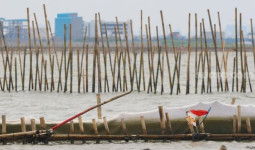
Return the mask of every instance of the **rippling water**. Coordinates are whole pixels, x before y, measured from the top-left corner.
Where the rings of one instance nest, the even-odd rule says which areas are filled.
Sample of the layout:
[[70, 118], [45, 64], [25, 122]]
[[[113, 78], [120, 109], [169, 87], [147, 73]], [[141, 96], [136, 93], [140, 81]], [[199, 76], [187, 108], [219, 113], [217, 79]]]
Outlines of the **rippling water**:
[[[20, 122], [19, 118], [24, 117], [28, 120], [32, 118], [39, 119], [39, 117], [45, 117], [46, 123], [49, 121], [59, 122], [91, 106], [96, 104], [96, 93], [89, 93], [79, 94], [76, 92], [77, 84], [75, 77], [74, 79], [74, 93], [52, 92], [27, 91], [11, 92], [0, 92], [0, 104], [1, 115], [5, 114], [7, 118], [7, 122]], [[119, 99], [104, 106], [102, 106], [102, 114], [108, 118], [110, 118], [119, 113], [124, 112], [132, 112], [149, 111], [157, 108], [161, 105], [167, 107], [183, 106], [200, 102], [207, 102], [217, 100], [226, 103], [230, 103], [233, 97], [237, 99], [236, 104], [255, 104], [254, 100], [255, 96], [254, 93], [249, 92], [245, 93], [227, 92], [216, 92], [216, 79], [213, 79], [213, 93], [198, 94], [194, 94], [194, 63], [191, 64], [191, 94], [185, 96], [186, 74], [185, 75], [186, 68], [186, 56], [183, 55], [182, 71], [185, 71], [181, 76], [181, 95], [169, 95], [169, 86], [167, 72], [165, 67], [165, 75], [164, 84], [166, 93], [162, 95], [160, 93], [156, 94], [148, 94], [145, 92], [138, 93], [136, 90], [129, 95]], [[231, 149], [249, 149], [254, 148], [255, 144], [251, 142], [219, 142], [205, 141], [195, 142], [187, 141], [165, 142], [140, 142], [131, 142], [127, 143], [123, 142], [116, 142], [112, 143], [104, 142], [97, 144], [92, 143], [82, 145], [78, 141], [76, 144], [72, 145], [68, 143], [51, 143], [48, 145], [21, 145], [20, 143], [12, 144], [0, 147], [0, 149], [22, 149], [26, 150], [33, 149], [108, 149], [137, 149], [141, 150], [168, 149], [213, 149], [219, 149], [220, 145], [224, 145]], [[97, 117], [95, 110], [83, 115], [83, 120], [90, 120]], [[101, 93], [101, 100], [104, 101], [121, 93]], [[250, 73], [254, 74], [254, 67], [252, 63], [250, 63]], [[232, 62], [229, 61], [228, 67], [230, 68], [228, 72], [232, 72]], [[252, 84], [255, 83], [255, 79], [252, 76]], [[231, 88], [231, 78], [229, 78], [230, 90]], [[199, 91], [201, 84], [201, 79], [199, 79]], [[146, 74], [146, 79], [148, 79], [148, 74]], [[194, 62], [194, 58], [190, 61]], [[251, 59], [250, 62], [254, 62]], [[2, 71], [0, 74], [2, 77]], [[89, 75], [91, 79], [91, 74], [89, 74]], [[91, 80], [90, 82], [90, 88], [91, 86]], [[91, 65], [89, 69], [91, 70]], [[0, 68], [2, 70], [1, 65]]]

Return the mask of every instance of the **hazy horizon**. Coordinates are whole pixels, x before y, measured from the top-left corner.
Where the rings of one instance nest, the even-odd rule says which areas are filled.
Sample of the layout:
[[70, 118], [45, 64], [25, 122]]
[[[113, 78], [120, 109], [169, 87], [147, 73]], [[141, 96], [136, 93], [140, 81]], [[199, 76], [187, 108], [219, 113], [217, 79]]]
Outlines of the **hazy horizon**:
[[35, 11], [40, 26], [44, 28], [43, 4], [46, 4], [48, 19], [51, 23], [54, 29], [54, 20], [58, 13], [77, 12], [79, 16], [83, 17], [83, 21], [89, 22], [94, 19], [94, 14], [100, 11], [102, 20], [111, 21], [115, 21], [115, 16], [118, 16], [120, 21], [125, 21], [129, 19], [133, 20], [135, 34], [139, 34], [140, 30], [140, 10], [143, 10], [143, 24], [147, 24], [147, 17], [150, 16], [151, 22], [152, 34], [155, 34], [155, 28], [158, 24], [161, 34], [161, 25], [160, 10], [163, 10], [166, 31], [169, 32], [168, 24], [172, 24], [172, 30], [181, 32], [181, 34], [187, 34], [188, 30], [188, 13], [191, 13], [191, 29], [193, 35], [194, 31], [195, 18], [193, 14], [198, 13], [198, 21], [201, 21], [201, 18], [205, 18], [206, 29], [209, 31], [209, 24], [208, 20], [207, 9], [210, 9], [211, 15], [214, 23], [218, 25], [217, 11], [219, 11], [221, 15], [221, 21], [223, 31], [229, 25], [234, 25], [235, 8], [238, 7], [238, 13], [242, 12], [243, 25], [250, 26], [250, 18], [254, 18], [252, 14], [255, 14], [255, 10], [252, 4], [255, 4], [254, 0], [245, 0], [241, 1], [233, 0], [216, 0], [212, 1], [204, 0], [181, 0], [177, 1], [161, 0], [156, 1], [152, 0], [141, 0], [137, 1], [133, 0], [126, 1], [120, 0], [119, 1], [113, 0], [96, 0], [92, 1], [84, 0], [53, 0], [55, 1], [47, 0], [38, 0], [34, 1], [30, 0], [9, 0], [4, 2], [0, 10], [0, 18], [13, 19], [27, 18], [26, 7], [30, 7], [30, 18], [33, 19], [32, 15]]

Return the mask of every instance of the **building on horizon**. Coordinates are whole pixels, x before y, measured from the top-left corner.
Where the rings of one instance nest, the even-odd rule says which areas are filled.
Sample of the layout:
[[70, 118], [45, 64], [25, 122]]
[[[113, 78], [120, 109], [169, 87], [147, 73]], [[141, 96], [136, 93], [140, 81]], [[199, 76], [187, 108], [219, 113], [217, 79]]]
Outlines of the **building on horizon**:
[[[116, 26], [117, 36], [119, 36], [118, 33], [117, 23], [114, 21], [101, 21], [101, 25], [103, 36], [106, 36], [106, 32], [107, 30], [107, 34], [109, 38], [111, 37], [115, 37], [115, 29], [114, 29]], [[128, 39], [131, 40], [131, 34], [130, 25], [129, 21], [125, 22], [120, 21], [118, 22], [119, 26], [120, 34], [122, 39], [126, 38], [125, 37], [124, 23], [126, 23], [126, 27]], [[93, 19], [91, 22], [86, 24], [86, 25], [88, 28], [88, 37], [95, 37], [95, 22]], [[98, 24], [98, 36], [100, 37], [101, 35], [99, 23]], [[106, 31], [105, 28], [105, 24], [106, 26]]]
[[16, 40], [18, 36], [18, 26], [19, 28], [19, 35], [21, 40], [23, 39], [27, 39], [28, 35], [27, 33], [28, 29], [27, 24], [27, 19], [10, 19], [0, 18], [1, 23], [2, 21], [3, 26], [3, 30], [5, 37], [5, 38], [9, 39], [13, 39]]
[[69, 24], [73, 25], [72, 26], [72, 39], [73, 41], [82, 40], [84, 35], [84, 23], [83, 18], [78, 16], [78, 13], [59, 13], [58, 15], [57, 13], [57, 18], [55, 18], [55, 38], [63, 40], [64, 38], [64, 24], [66, 24], [66, 35], [68, 41], [69, 39]]

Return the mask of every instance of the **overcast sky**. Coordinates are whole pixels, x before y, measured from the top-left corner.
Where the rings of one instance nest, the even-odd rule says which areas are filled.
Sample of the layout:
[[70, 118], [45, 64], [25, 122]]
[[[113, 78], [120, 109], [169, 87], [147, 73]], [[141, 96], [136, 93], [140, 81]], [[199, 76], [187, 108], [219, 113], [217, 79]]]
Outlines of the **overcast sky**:
[[179, 31], [183, 34], [186, 34], [188, 29], [188, 13], [192, 13], [192, 25], [194, 25], [194, 13], [198, 13], [199, 20], [205, 17], [205, 23], [208, 25], [207, 9], [210, 9], [213, 21], [218, 24], [217, 20], [217, 10], [221, 13], [222, 24], [223, 30], [227, 25], [234, 24], [234, 12], [236, 6], [239, 12], [243, 12], [243, 25], [250, 25], [249, 19], [255, 17], [255, 0], [0, 0], [1, 3], [0, 8], [0, 17], [3, 17], [7, 19], [20, 18], [26, 18], [26, 8], [29, 7], [31, 15], [34, 11], [36, 13], [40, 25], [44, 27], [43, 4], [46, 4], [48, 18], [54, 27], [54, 19], [58, 13], [73, 12], [78, 12], [79, 16], [83, 17], [84, 21], [92, 21], [95, 13], [100, 11], [102, 20], [114, 21], [117, 15], [121, 21], [125, 21], [129, 19], [133, 19], [135, 33], [139, 33], [140, 19], [140, 10], [142, 9], [144, 13], [144, 23], [148, 22], [146, 17], [151, 16], [152, 28], [154, 31], [157, 24], [161, 29], [160, 10], [163, 10], [165, 20], [165, 24], [171, 24], [174, 31]]

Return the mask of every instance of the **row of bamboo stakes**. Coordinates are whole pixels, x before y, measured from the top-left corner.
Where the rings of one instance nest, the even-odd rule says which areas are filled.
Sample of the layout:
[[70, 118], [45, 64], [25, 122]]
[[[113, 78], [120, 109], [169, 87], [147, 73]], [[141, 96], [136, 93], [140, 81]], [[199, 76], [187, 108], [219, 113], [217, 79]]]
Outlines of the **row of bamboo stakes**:
[[[179, 135], [174, 133], [172, 127], [170, 119], [170, 115], [168, 113], [164, 113], [163, 106], [159, 106], [158, 108], [159, 112], [160, 125], [161, 131], [161, 135]], [[241, 134], [241, 106], [237, 104], [237, 115], [233, 115], [233, 134]], [[5, 137], [6, 131], [6, 116], [2, 114], [2, 136], [0, 136], [0, 140], [2, 140], [4, 145], [8, 143], [7, 142], [8, 136]], [[72, 136], [64, 138], [66, 140], [70, 140], [72, 145], [74, 142], [75, 137], [74, 130], [74, 122], [70, 120], [69, 126], [70, 124], [70, 129], [68, 134], [73, 135], [73, 139]], [[110, 136], [108, 141], [112, 141], [110, 139], [116, 135], [111, 135], [106, 117], [103, 117], [103, 122], [106, 134], [106, 135]], [[140, 116], [141, 125], [142, 129], [142, 135], [150, 135], [147, 131], [146, 125], [145, 118], [144, 116]], [[79, 128], [80, 132], [81, 135], [85, 135], [85, 131], [82, 119], [82, 116], [79, 116], [78, 119]], [[125, 118], [121, 118], [120, 121], [123, 133], [123, 135], [128, 135], [128, 132], [125, 121]], [[252, 130], [250, 121], [250, 117], [246, 117], [246, 122], [247, 134], [250, 135], [252, 134]], [[23, 116], [21, 119], [20, 117], [21, 125], [21, 133], [25, 133], [28, 132], [26, 128], [25, 118]], [[94, 134], [96, 136], [100, 135], [97, 128], [97, 123], [95, 119], [92, 119], [92, 122]], [[204, 124], [200, 122], [202, 122], [202, 117], [198, 117], [198, 123], [202, 125], [199, 128], [199, 133], [206, 133], [205, 130]], [[46, 130], [46, 125], [44, 117], [40, 117], [40, 130]], [[31, 131], [36, 131], [37, 129], [36, 128], [35, 119], [31, 119]], [[22, 136], [22, 143], [26, 145], [28, 136], [23, 135], [25, 136]], [[101, 107], [99, 107], [98, 110], [98, 119], [102, 119]], [[190, 131], [191, 134], [195, 134], [193, 126], [188, 124]], [[33, 143], [38, 143], [38, 139], [34, 138], [32, 140]], [[82, 139], [82, 143], [86, 142], [86, 137], [83, 138], [79, 137]], [[235, 99], [232, 99], [231, 105], [235, 105]], [[100, 95], [98, 95], [97, 102], [98, 103], [100, 103]], [[14, 133], [10, 135], [13, 137], [20, 135], [20, 134], [15, 135], [15, 133]], [[93, 138], [96, 139], [97, 144], [101, 141], [96, 138]], [[93, 137], [89, 136], [87, 138], [90, 139]], [[162, 140], [162, 136], [161, 138], [158, 138], [158, 140]], [[123, 139], [128, 142], [128, 139]], [[49, 142], [46, 140], [44, 140], [44, 142]], [[62, 134], [62, 138], [65, 137]]]
[[[131, 40], [127, 37], [127, 26], [124, 22], [125, 39], [122, 39], [118, 19], [116, 16], [115, 37], [114, 59], [112, 56], [107, 32], [106, 24], [101, 23], [100, 13], [95, 14], [95, 39], [93, 49], [93, 64], [89, 64], [89, 47], [86, 42], [87, 36], [87, 27], [85, 30], [82, 52], [73, 50], [72, 45], [72, 24], [69, 25], [69, 49], [67, 45], [67, 25], [64, 25], [64, 50], [57, 49], [51, 27], [47, 17], [46, 6], [43, 4], [47, 38], [47, 52], [44, 50], [35, 12], [31, 27], [29, 8], [27, 8], [28, 38], [29, 45], [22, 48], [20, 44], [19, 26], [18, 29], [18, 56], [14, 55], [14, 50], [7, 46], [3, 30], [3, 24], [0, 22], [1, 33], [0, 38], [0, 47], [2, 59], [3, 78], [0, 78], [0, 87], [2, 91], [9, 91], [13, 90], [18, 91], [18, 78], [21, 82], [21, 90], [24, 91], [27, 84], [26, 72], [28, 72], [28, 90], [53, 91], [73, 92], [73, 88], [74, 74], [77, 74], [77, 91], [85, 93], [90, 91], [89, 86], [91, 80], [91, 92], [114, 92], [131, 90], [144, 91], [155, 93], [164, 93], [164, 87], [169, 83], [170, 94], [174, 93], [174, 85], [176, 85], [176, 95], [181, 92], [180, 80], [184, 80], [181, 77], [181, 67], [182, 63], [181, 59], [183, 52], [176, 49], [171, 24], [169, 26], [172, 48], [171, 52], [167, 42], [163, 13], [164, 12], [160, 11], [164, 41], [162, 46], [159, 39], [158, 26], [156, 26], [157, 42], [153, 45], [151, 32], [150, 17], [148, 17], [148, 22], [145, 26], [147, 50], [145, 49], [143, 35], [143, 13], [141, 10], [141, 34], [140, 55], [136, 48], [134, 40], [132, 20], [130, 20]], [[204, 18], [199, 24], [197, 14], [195, 16], [195, 93], [199, 93], [199, 74], [202, 74], [201, 89], [201, 93], [212, 92], [212, 77], [213, 69], [212, 52], [215, 56], [215, 70], [217, 78], [216, 82], [217, 86], [217, 91], [230, 91], [228, 75], [228, 56], [230, 51], [225, 52], [224, 43], [221, 26], [220, 14], [218, 11], [218, 25], [220, 33], [221, 48], [217, 48], [216, 25], [211, 22], [210, 10], [208, 14], [214, 48], [214, 52], [208, 51]], [[236, 91], [247, 92], [247, 83], [252, 93], [252, 87], [248, 64], [248, 59], [242, 27], [242, 14], [240, 13], [239, 22], [239, 31], [238, 29], [238, 12], [235, 8], [235, 30], [236, 46], [234, 49], [236, 55], [233, 59], [232, 92]], [[186, 94], [190, 94], [190, 73], [191, 53], [191, 14], [189, 14], [188, 21], [188, 37], [186, 81]], [[253, 34], [253, 25], [251, 20], [252, 50], [255, 66], [255, 52]], [[164, 66], [165, 60], [167, 64], [168, 81], [164, 80], [165, 71]], [[75, 52], [77, 56], [77, 73], [74, 73], [75, 56]], [[238, 74], [239, 68], [241, 69], [241, 88], [239, 91], [239, 84], [240, 78]], [[29, 67], [26, 66], [27, 52], [27, 48], [29, 51]], [[222, 49], [222, 59], [218, 55], [218, 49]], [[148, 58], [148, 62], [144, 61], [145, 52], [147, 52]], [[149, 79], [145, 81], [145, 74], [149, 72]], [[170, 60], [169, 54], [174, 53], [174, 59]], [[102, 31], [103, 26], [106, 32], [105, 38]], [[175, 65], [171, 74], [171, 64]], [[92, 73], [92, 79], [89, 79], [89, 73]], [[148, 64], [148, 72], [145, 67], [146, 63]], [[238, 32], [240, 33], [239, 37], [240, 41], [238, 41]], [[92, 70], [87, 69], [92, 65]], [[103, 56], [103, 64], [100, 57]], [[158, 90], [158, 84], [160, 84], [160, 90]], [[109, 81], [111, 76], [112, 84]], [[126, 46], [122, 46], [124, 41]], [[13, 73], [13, 64], [14, 66], [14, 76]], [[156, 59], [155, 54], [159, 57]], [[33, 32], [30, 34], [31, 28]], [[198, 34], [200, 28], [200, 36]], [[32, 50], [32, 42], [34, 46]], [[53, 68], [57, 65], [57, 69]], [[18, 67], [20, 71], [18, 74]]]

